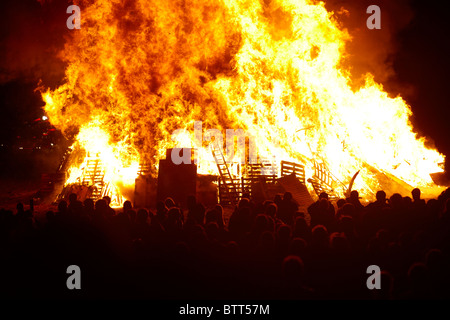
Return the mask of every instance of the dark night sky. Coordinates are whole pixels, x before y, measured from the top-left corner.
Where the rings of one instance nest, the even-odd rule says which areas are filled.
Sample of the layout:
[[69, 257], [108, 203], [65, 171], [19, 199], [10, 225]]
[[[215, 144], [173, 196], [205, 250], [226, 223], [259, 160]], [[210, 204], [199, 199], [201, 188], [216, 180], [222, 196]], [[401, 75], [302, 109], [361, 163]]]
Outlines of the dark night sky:
[[[393, 96], [400, 94], [412, 107], [414, 115], [411, 119], [417, 132], [433, 139], [440, 152], [450, 155], [449, 122], [449, 104], [450, 48], [449, 40], [450, 28], [447, 18], [448, 13], [436, 3], [415, 0], [353, 1], [328, 0], [326, 8], [336, 10], [343, 6], [350, 11], [350, 17], [342, 21], [355, 38], [349, 46], [349, 53], [354, 56], [356, 76], [366, 70], [375, 74], [375, 80], [382, 83]], [[1, 0], [0, 9], [3, 14], [0, 23], [0, 143], [9, 143], [20, 131], [23, 123], [43, 114], [41, 108], [43, 104], [38, 93], [33, 92], [41, 78], [46, 86], [56, 87], [64, 75], [64, 65], [56, 58], [56, 54], [64, 43], [64, 39], [69, 33], [65, 23], [68, 16], [65, 11], [71, 1], [41, 0], [43, 6], [36, 0], [23, 0], [7, 1]], [[376, 4], [380, 6], [382, 14], [382, 30], [367, 30], [364, 23], [369, 15], [364, 12], [369, 4]]]

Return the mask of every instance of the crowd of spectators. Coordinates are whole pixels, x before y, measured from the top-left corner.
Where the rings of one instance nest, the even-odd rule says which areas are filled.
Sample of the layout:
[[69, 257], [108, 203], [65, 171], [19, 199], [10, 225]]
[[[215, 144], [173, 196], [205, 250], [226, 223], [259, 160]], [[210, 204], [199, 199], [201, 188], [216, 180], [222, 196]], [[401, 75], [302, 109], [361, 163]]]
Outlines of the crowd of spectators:
[[[120, 210], [111, 209], [108, 197], [95, 201], [90, 199], [80, 202], [75, 194], [60, 202], [57, 210], [47, 212], [44, 218], [38, 219], [35, 213], [18, 203], [16, 212], [0, 210], [0, 253], [2, 257], [0, 272], [2, 297], [31, 298], [121, 298], [192, 299], [449, 299], [450, 187], [436, 199], [422, 200], [419, 189], [414, 189], [410, 198], [395, 194], [387, 198], [385, 191], [378, 191], [375, 202], [363, 205], [356, 190], [347, 198], [331, 203], [326, 193], [321, 194], [318, 200], [302, 213], [289, 191], [263, 203], [254, 203], [248, 196], [241, 199], [229, 218], [224, 220], [224, 209], [220, 204], [207, 209], [193, 197], [188, 198], [187, 207], [184, 211], [170, 198], [158, 203], [155, 209], [134, 209], [128, 200]], [[67, 268], [72, 264], [81, 268], [81, 290], [68, 290], [66, 286]], [[370, 265], [380, 266], [381, 289], [368, 289], [366, 281], [372, 275], [366, 272]]]

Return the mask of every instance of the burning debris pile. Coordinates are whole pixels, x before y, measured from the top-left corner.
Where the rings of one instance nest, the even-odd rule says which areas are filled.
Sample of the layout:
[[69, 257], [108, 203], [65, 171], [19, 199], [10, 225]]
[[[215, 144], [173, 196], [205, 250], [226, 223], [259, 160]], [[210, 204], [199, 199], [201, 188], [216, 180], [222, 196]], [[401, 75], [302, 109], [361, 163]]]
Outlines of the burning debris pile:
[[[370, 196], [380, 189], [398, 191], [398, 186], [419, 186], [425, 190], [434, 186], [429, 174], [441, 171], [442, 155], [435, 150], [427, 148], [423, 139], [417, 139], [409, 120], [411, 109], [401, 97], [391, 98], [369, 73], [364, 85], [355, 89], [349, 71], [342, 66], [347, 58], [344, 44], [352, 38], [337, 22], [333, 13], [326, 10], [323, 4], [304, 0], [249, 1], [245, 0], [129, 1], [82, 1], [74, 1], [83, 11], [81, 29], [73, 32], [60, 56], [67, 65], [65, 82], [55, 90], [47, 89], [42, 91], [46, 112], [52, 124], [75, 141], [73, 147], [82, 158], [73, 159], [66, 184], [81, 180], [93, 154], [103, 164], [102, 185], [110, 185], [111, 194], [118, 199], [128, 198], [139, 170], [139, 163], [148, 162], [150, 175], [156, 176], [159, 162], [168, 148], [181, 147], [192, 148], [196, 138], [190, 129], [196, 121], [203, 121], [205, 131], [214, 128], [224, 132], [226, 128], [242, 129], [254, 137], [260, 159], [276, 157], [276, 164], [286, 161], [304, 164], [306, 177], [316, 189], [322, 186], [318, 172], [329, 174], [331, 184], [337, 184], [336, 194], [341, 197], [351, 183], [363, 196]], [[198, 151], [198, 173], [217, 173], [217, 167], [206, 141], [202, 143]], [[231, 175], [243, 174], [237, 165], [243, 155], [237, 153], [230, 161]], [[184, 134], [173, 137], [173, 131], [185, 128]]]

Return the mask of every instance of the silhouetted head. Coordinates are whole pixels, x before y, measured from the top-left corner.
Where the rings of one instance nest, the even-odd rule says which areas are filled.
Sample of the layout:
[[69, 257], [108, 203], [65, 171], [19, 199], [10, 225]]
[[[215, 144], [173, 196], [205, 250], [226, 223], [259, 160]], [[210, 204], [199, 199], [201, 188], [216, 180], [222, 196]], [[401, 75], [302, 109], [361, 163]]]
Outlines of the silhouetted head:
[[[444, 209], [447, 214], [450, 213], [450, 198], [448, 198], [445, 203], [445, 205]], [[437, 207], [438, 205], [438, 201], [435, 199], [430, 199], [426, 205], [431, 207], [434, 203]]]
[[85, 210], [90, 211], [94, 210], [94, 201], [92, 199], [88, 198], [86, 199], [85, 199], [83, 203]]
[[16, 208], [18, 212], [23, 212], [24, 210], [24, 206], [23, 204], [19, 202], [18, 204], [17, 202]]
[[296, 238], [295, 238], [291, 241], [289, 253], [300, 257], [305, 253], [307, 246], [307, 242], [302, 238], [298, 237]]
[[266, 216], [262, 214], [260, 214], [256, 216], [256, 217], [253, 224], [253, 231], [257, 233], [258, 234], [268, 229], [268, 222]]
[[344, 215], [339, 219], [339, 223], [340, 231], [341, 231], [347, 234], [347, 235], [350, 234], [354, 233], [354, 224], [353, 217]]
[[321, 192], [319, 196], [319, 199], [324, 199], [328, 200], [329, 198], [328, 194], [325, 192]]
[[385, 203], [386, 201], [386, 194], [383, 190], [376, 192], [376, 197], [377, 201]]
[[75, 193], [71, 193], [69, 196], [69, 204], [72, 204], [76, 202], [77, 200], [77, 195]]
[[340, 253], [344, 253], [348, 251], [349, 245], [347, 239], [343, 233], [335, 232], [330, 237], [330, 243], [331, 247], [335, 252]]
[[129, 221], [134, 222], [136, 221], [137, 213], [135, 210], [131, 209], [129, 210], [128, 210], [126, 214], [122, 212], [122, 216], [126, 217], [126, 220]]
[[296, 229], [300, 227], [303, 228], [306, 227], [304, 226], [308, 227], [307, 223], [304, 217], [297, 217], [295, 220], [294, 224], [295, 228]]
[[163, 216], [167, 212], [167, 208], [164, 202], [162, 201], [158, 201], [157, 204], [157, 215], [159, 216]]
[[340, 208], [347, 203], [345, 199], [339, 199], [337, 202], [337, 207]]
[[390, 205], [394, 208], [397, 208], [401, 207], [403, 201], [403, 197], [399, 194], [398, 193], [394, 193], [390, 198], [389, 201]]
[[341, 209], [341, 211], [342, 215], [354, 217], [356, 212], [356, 209], [354, 205], [350, 203], [346, 203]]
[[71, 204], [71, 213], [77, 215], [82, 213], [83, 209], [83, 204], [82, 202], [78, 200]]
[[304, 264], [301, 258], [293, 255], [289, 255], [283, 260], [282, 267], [282, 272], [283, 278], [285, 282], [288, 286], [298, 286], [302, 285], [304, 276]]
[[193, 216], [197, 224], [204, 224], [205, 216], [205, 212], [206, 210], [202, 203], [197, 203], [195, 207], [195, 209], [193, 213]]
[[223, 209], [221, 205], [217, 204], [215, 207], [215, 211], [217, 212], [217, 221], [219, 228], [223, 228], [224, 227], [223, 214]]
[[58, 205], [58, 212], [63, 213], [65, 213], [67, 210], [68, 205], [66, 201], [65, 200], [61, 200]]
[[416, 201], [420, 200], [421, 192], [419, 188], [414, 188], [411, 193], [414, 200], [415, 201]]
[[223, 212], [223, 207], [219, 204], [218, 203], [215, 207], [215, 209], [222, 218]]
[[306, 218], [301, 217], [297, 217], [295, 220], [293, 234], [294, 237], [299, 237], [306, 238], [308, 241], [311, 234], [311, 232], [309, 228], [305, 219]]
[[210, 222], [205, 225], [205, 231], [210, 241], [217, 239], [219, 231], [219, 229], [218, 224], [215, 222]]
[[355, 200], [359, 199], [359, 195], [358, 191], [354, 190], [352, 191], [351, 191], [350, 195], [350, 199]]
[[249, 207], [250, 204], [249, 199], [245, 198], [243, 198], [239, 201], [238, 208], [240, 208]]
[[315, 245], [323, 246], [324, 247], [328, 247], [329, 243], [329, 237], [328, 232], [325, 226], [321, 225], [316, 225], [312, 230], [312, 240]]
[[96, 201], [95, 205], [95, 209], [98, 211], [102, 211], [104, 213], [107, 207], [108, 206], [106, 201], [104, 199], [100, 199]]
[[109, 196], [105, 196], [101, 199], [105, 200], [106, 204], [109, 206], [111, 202], [111, 198]]
[[375, 298], [381, 299], [383, 300], [392, 299], [393, 297], [394, 282], [394, 278], [392, 274], [387, 271], [383, 270], [380, 274], [380, 289], [374, 290], [373, 291]]
[[271, 217], [274, 218], [276, 216], [277, 212], [277, 205], [274, 203], [269, 204], [266, 208], [266, 214]]
[[285, 192], [284, 197], [283, 195], [283, 200], [287, 201], [291, 201], [293, 197], [291, 193], [289, 192]]
[[218, 222], [218, 214], [217, 210], [213, 209], [207, 211], [205, 217], [205, 224], [208, 224], [210, 222]]
[[276, 194], [278, 195], [275, 195], [274, 199], [274, 203], [279, 204], [280, 204], [282, 200], [282, 196], [280, 194]]
[[[145, 223], [148, 217], [148, 213], [146, 209], [145, 209], [142, 208], [137, 211], [137, 216], [136, 218], [137, 222], [141, 223]], [[132, 210], [131, 208], [130, 210]]]
[[173, 199], [169, 197], [167, 198], [166, 198], [165, 202], [165, 206], [169, 209], [173, 207], [175, 207], [175, 203]]
[[123, 203], [123, 212], [126, 213], [127, 211], [132, 209], [132, 205], [131, 201], [127, 200]]
[[405, 196], [404, 198], [403, 196], [403, 204], [407, 206], [408, 206], [412, 204], [412, 200], [409, 196]]

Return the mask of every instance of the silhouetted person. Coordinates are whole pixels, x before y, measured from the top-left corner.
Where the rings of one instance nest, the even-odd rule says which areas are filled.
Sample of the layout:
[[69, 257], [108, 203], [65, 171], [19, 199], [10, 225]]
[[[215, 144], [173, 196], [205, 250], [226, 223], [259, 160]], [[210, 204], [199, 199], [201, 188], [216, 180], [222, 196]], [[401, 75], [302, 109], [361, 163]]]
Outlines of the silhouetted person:
[[289, 225], [283, 224], [278, 227], [276, 235], [276, 245], [277, 255], [282, 258], [283, 258], [288, 254], [291, 241], [292, 233], [291, 228]]
[[109, 213], [108, 214], [109, 208], [106, 201], [104, 199], [100, 199], [96, 201], [95, 206], [94, 216], [94, 220], [100, 223], [104, 223], [104, 220], [108, 217]]
[[411, 265], [408, 271], [408, 278], [410, 286], [410, 290], [406, 293], [406, 298], [416, 300], [432, 299], [434, 298], [432, 293], [430, 289], [430, 285], [428, 271], [427, 267], [422, 263], [415, 263]]
[[173, 199], [169, 197], [167, 198], [166, 198], [165, 202], [165, 206], [169, 209], [176, 206], [176, 205]]
[[251, 227], [251, 213], [250, 208], [248, 204], [248, 199], [241, 199], [238, 206], [231, 216], [229, 222], [229, 231], [235, 240], [242, 240], [246, 233], [250, 231]]
[[104, 196], [102, 199], [106, 202], [107, 206], [106, 214], [108, 218], [114, 217], [115, 213], [114, 209], [110, 206], [111, 204], [111, 198], [108, 196]]
[[311, 217], [311, 226], [313, 227], [317, 225], [324, 225], [328, 229], [332, 230], [336, 228], [336, 223], [335, 210], [333, 205], [329, 202], [327, 193], [321, 193], [319, 200], [308, 207], [308, 212]]
[[387, 226], [386, 225], [388, 218], [387, 216], [389, 207], [386, 200], [386, 194], [383, 190], [376, 192], [376, 201], [366, 206], [366, 212], [362, 218], [362, 230], [366, 239], [368, 239], [374, 235], [380, 229]]
[[298, 205], [293, 198], [291, 193], [290, 192], [286, 192], [283, 197], [283, 199], [278, 207], [277, 217], [285, 223], [289, 225], [293, 225], [293, 223], [294, 215], [298, 208]]
[[348, 202], [344, 199], [340, 199], [338, 200], [337, 200], [336, 204], [338, 209], [339, 209]]
[[293, 238], [290, 245], [289, 250], [289, 255], [295, 255], [301, 258], [305, 256], [306, 256], [307, 242], [302, 238]]
[[304, 285], [305, 271], [304, 263], [300, 257], [292, 255], [286, 257], [283, 261], [282, 266], [282, 289], [281, 296], [286, 299], [300, 299], [311, 298], [313, 291], [309, 288]]
[[380, 275], [380, 289], [373, 289], [372, 292], [373, 299], [378, 300], [393, 300], [394, 298], [394, 278], [392, 274], [390, 272], [383, 270]]
[[25, 213], [24, 206], [21, 202], [17, 203], [16, 208], [17, 212], [16, 213], [16, 218], [20, 220], [20, 219], [25, 218]]
[[163, 201], [158, 201], [157, 204], [157, 209], [155, 219], [152, 220], [152, 223], [155, 223], [160, 225], [161, 227], [164, 226], [167, 216], [168, 209]]
[[425, 200], [421, 199], [421, 192], [419, 188], [414, 188], [411, 193], [413, 198], [413, 203], [418, 206], [424, 207], [426, 204]]
[[361, 204], [359, 195], [358, 191], [354, 190], [352, 191], [351, 192], [350, 196], [347, 200], [347, 202], [353, 205], [355, 209], [355, 213], [351, 216], [354, 220], [355, 224], [359, 224], [363, 214], [364, 206]]
[[309, 243], [311, 239], [312, 235], [311, 230], [308, 226], [306, 220], [302, 217], [297, 217], [295, 221], [293, 232], [293, 237], [296, 238], [303, 238], [307, 242]]
[[88, 198], [86, 200], [85, 198], [83, 205], [83, 209], [85, 216], [91, 218], [94, 216], [95, 206], [94, 202], [92, 199]]
[[127, 200], [123, 203], [123, 213], [127, 214], [128, 210], [131, 210], [132, 209], [132, 205], [131, 201]]
[[63, 216], [67, 214], [68, 206], [67, 202], [65, 200], [61, 200], [58, 204], [58, 214]]

